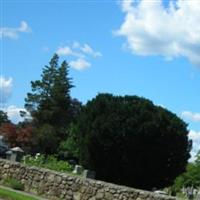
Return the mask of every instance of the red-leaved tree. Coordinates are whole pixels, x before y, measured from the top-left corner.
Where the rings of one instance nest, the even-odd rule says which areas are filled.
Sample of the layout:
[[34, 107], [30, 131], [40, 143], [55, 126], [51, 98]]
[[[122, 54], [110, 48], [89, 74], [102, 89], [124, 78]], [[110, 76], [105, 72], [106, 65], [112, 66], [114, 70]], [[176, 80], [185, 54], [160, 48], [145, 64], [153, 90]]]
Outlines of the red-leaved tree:
[[31, 151], [32, 143], [33, 129], [31, 125], [27, 125], [23, 127], [20, 127], [11, 123], [4, 123], [0, 128], [0, 133], [4, 136], [6, 141], [12, 149], [12, 147], [20, 146], [23, 150], [30, 152]]

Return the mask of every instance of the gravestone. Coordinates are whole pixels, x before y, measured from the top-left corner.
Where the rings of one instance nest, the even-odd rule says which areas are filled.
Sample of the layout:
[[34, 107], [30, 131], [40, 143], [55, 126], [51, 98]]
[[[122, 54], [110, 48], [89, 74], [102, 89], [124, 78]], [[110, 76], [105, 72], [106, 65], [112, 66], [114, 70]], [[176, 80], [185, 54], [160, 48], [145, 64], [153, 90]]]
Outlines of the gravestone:
[[20, 162], [23, 156], [24, 152], [20, 147], [15, 147], [13, 148], [12, 148], [8, 151], [6, 153], [6, 158], [11, 161], [18, 162]]
[[80, 174], [78, 175], [82, 174], [83, 170], [83, 167], [80, 165], [75, 165], [75, 167], [73, 171], [74, 174]]
[[88, 170], [84, 170], [83, 173], [83, 177], [86, 178], [95, 179], [95, 177], [96, 173], [94, 171]]

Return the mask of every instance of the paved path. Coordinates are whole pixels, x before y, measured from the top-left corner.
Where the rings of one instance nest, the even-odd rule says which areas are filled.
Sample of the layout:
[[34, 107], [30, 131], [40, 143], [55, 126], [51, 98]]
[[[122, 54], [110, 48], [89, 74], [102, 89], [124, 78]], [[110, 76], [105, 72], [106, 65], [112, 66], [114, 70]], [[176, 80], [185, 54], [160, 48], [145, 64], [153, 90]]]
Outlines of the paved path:
[[[0, 185], [0, 189], [1, 188], [12, 191], [25, 195], [36, 198], [36, 199], [41, 200], [48, 200], [46, 199], [41, 197], [35, 196], [37, 195], [32, 194], [22, 191], [12, 189], [4, 186]], [[0, 200], [4, 200], [5, 199], [1, 199], [0, 197]]]

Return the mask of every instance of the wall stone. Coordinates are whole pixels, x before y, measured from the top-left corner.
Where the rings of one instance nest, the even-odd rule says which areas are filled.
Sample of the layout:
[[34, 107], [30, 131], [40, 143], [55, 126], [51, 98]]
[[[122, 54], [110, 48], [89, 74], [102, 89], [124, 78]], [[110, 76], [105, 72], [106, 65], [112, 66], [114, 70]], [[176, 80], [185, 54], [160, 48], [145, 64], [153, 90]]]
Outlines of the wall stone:
[[73, 200], [175, 200], [175, 198], [168, 196], [160, 195], [150, 192], [117, 185], [96, 180], [88, 179], [64, 173], [60, 173], [50, 170], [33, 167], [29, 167], [19, 163], [15, 162], [11, 162], [7, 160], [0, 159], [0, 182], [7, 178], [14, 178], [24, 183], [25, 187], [25, 191], [35, 194], [38, 194], [49, 199], [56, 200], [60, 199]]

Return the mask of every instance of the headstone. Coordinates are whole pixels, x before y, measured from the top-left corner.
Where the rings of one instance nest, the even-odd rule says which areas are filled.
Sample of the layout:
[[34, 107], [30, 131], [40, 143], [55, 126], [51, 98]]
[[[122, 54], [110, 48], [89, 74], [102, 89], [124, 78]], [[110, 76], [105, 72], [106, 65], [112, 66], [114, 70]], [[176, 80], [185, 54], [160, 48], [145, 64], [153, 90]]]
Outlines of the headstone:
[[94, 171], [88, 170], [84, 170], [83, 173], [83, 177], [86, 178], [95, 179], [95, 177], [96, 173]]
[[6, 158], [11, 161], [20, 162], [23, 156], [24, 152], [20, 147], [13, 147], [15, 148], [11, 148], [10, 150], [6, 152]]
[[7, 151], [6, 154], [6, 158], [7, 160], [11, 160], [11, 156], [12, 152], [11, 151]]
[[83, 171], [83, 167], [80, 165], [75, 165], [75, 167], [73, 171], [74, 174], [82, 174]]

